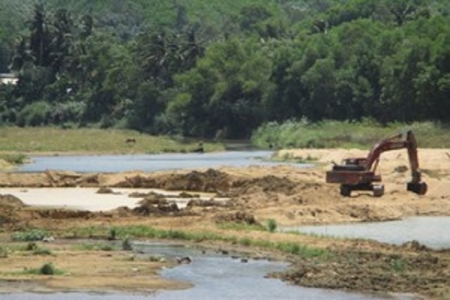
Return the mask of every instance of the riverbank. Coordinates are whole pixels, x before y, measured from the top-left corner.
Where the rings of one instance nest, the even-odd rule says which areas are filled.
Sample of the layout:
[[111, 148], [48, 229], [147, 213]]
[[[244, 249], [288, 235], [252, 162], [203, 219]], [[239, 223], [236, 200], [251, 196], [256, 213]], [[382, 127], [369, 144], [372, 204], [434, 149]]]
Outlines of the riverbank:
[[[375, 199], [370, 192], [355, 192], [350, 198], [341, 198], [338, 186], [324, 183], [325, 171], [331, 167], [331, 162], [347, 156], [367, 154], [358, 150], [298, 150], [278, 153], [282, 156], [314, 158], [317, 167], [301, 169], [282, 165], [270, 167], [253, 166], [242, 168], [223, 167], [214, 169], [146, 173], [140, 172], [80, 174], [72, 172], [0, 173], [0, 187], [20, 187], [23, 193], [33, 193], [33, 187], [47, 187], [51, 190], [71, 191], [67, 188], [96, 188], [110, 196], [130, 188], [156, 188], [178, 193], [178, 197], [190, 198], [184, 210], [172, 205], [170, 197], [152, 194], [133, 195], [142, 202], [135, 207], [122, 206], [111, 210], [99, 212], [89, 211], [82, 204], [89, 198], [77, 199], [61, 196], [61, 205], [78, 204], [78, 211], [45, 206], [45, 197], [40, 196], [42, 206], [10, 205], [3, 199], [0, 206], [1, 225], [5, 236], [35, 228], [45, 230], [57, 239], [76, 238], [91, 238], [107, 240], [114, 231], [116, 239], [137, 238], [175, 239], [215, 247], [222, 250], [241, 248], [258, 256], [284, 258], [294, 264], [290, 272], [276, 276], [303, 286], [371, 292], [416, 293], [430, 299], [447, 299], [450, 294], [449, 252], [428, 249], [415, 242], [400, 246], [393, 246], [366, 240], [350, 240], [277, 232], [276, 227], [312, 224], [328, 224], [391, 220], [420, 215], [450, 215], [450, 163], [445, 150], [420, 149], [419, 154], [423, 177], [429, 187], [429, 192], [422, 197], [406, 191], [406, 184], [409, 180], [408, 164], [405, 152], [395, 151], [383, 154], [379, 169], [386, 187], [385, 196]], [[196, 194], [208, 192], [211, 198], [195, 202]], [[230, 198], [229, 202], [214, 201], [220, 198]], [[3, 279], [15, 281], [14, 275]], [[42, 278], [35, 275], [34, 280]]]

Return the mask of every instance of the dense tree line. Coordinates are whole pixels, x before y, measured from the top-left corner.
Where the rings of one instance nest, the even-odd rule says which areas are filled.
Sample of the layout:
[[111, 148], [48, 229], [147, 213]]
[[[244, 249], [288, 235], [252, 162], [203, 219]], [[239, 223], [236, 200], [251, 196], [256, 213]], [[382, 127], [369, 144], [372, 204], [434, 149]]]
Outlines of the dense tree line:
[[17, 1], [5, 0], [0, 3], [0, 72], [12, 71], [19, 75], [19, 83], [15, 86], [0, 85], [0, 123], [24, 126], [56, 125], [73, 126], [126, 127], [156, 134], [177, 134], [200, 137], [248, 138], [255, 129], [267, 122], [293, 119], [324, 120], [360, 120], [367, 117], [381, 122], [430, 120], [449, 121], [450, 101], [450, 12], [445, 0], [314, 0], [239, 1], [194, 1], [115, 1], [68, 1], [50, 0], [44, 3], [26, 0], [18, 7]]

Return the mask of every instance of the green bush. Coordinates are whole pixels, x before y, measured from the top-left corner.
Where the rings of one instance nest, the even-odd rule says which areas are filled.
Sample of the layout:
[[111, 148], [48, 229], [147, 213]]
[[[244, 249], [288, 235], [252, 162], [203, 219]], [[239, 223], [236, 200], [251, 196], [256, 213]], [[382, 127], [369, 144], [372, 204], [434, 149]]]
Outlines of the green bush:
[[40, 126], [47, 125], [50, 119], [53, 110], [50, 104], [46, 102], [42, 101], [38, 101], [28, 105], [24, 107], [22, 111], [18, 114], [17, 121], [17, 125], [22, 126]]
[[39, 269], [39, 273], [43, 275], [54, 275], [56, 271], [52, 263], [46, 263]]
[[23, 154], [19, 153], [3, 153], [5, 154], [0, 154], [0, 159], [1, 159], [11, 164], [17, 165], [22, 164], [24, 164], [27, 158], [27, 156]]
[[276, 220], [272, 219], [268, 219], [267, 222], [267, 227], [270, 232], [275, 232], [277, 228], [277, 224]]

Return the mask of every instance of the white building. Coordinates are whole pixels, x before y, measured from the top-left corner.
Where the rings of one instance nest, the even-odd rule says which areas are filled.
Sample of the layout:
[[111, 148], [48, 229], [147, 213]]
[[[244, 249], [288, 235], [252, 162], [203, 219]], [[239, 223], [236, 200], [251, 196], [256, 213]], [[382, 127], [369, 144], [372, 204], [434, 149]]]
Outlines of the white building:
[[15, 74], [9, 73], [0, 73], [0, 84], [10, 84], [14, 85], [17, 84], [18, 80], [18, 78]]

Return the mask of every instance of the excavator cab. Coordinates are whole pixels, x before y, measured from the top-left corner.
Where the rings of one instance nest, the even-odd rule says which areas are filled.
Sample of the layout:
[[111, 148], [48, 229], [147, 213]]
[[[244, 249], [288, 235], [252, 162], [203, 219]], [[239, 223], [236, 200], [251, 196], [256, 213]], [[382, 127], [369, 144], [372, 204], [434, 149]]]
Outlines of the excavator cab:
[[341, 164], [334, 164], [333, 166], [333, 170], [336, 171], [350, 171], [354, 170], [358, 171], [362, 171], [365, 169], [365, 165], [367, 160], [366, 158], [347, 158], [342, 160]]

